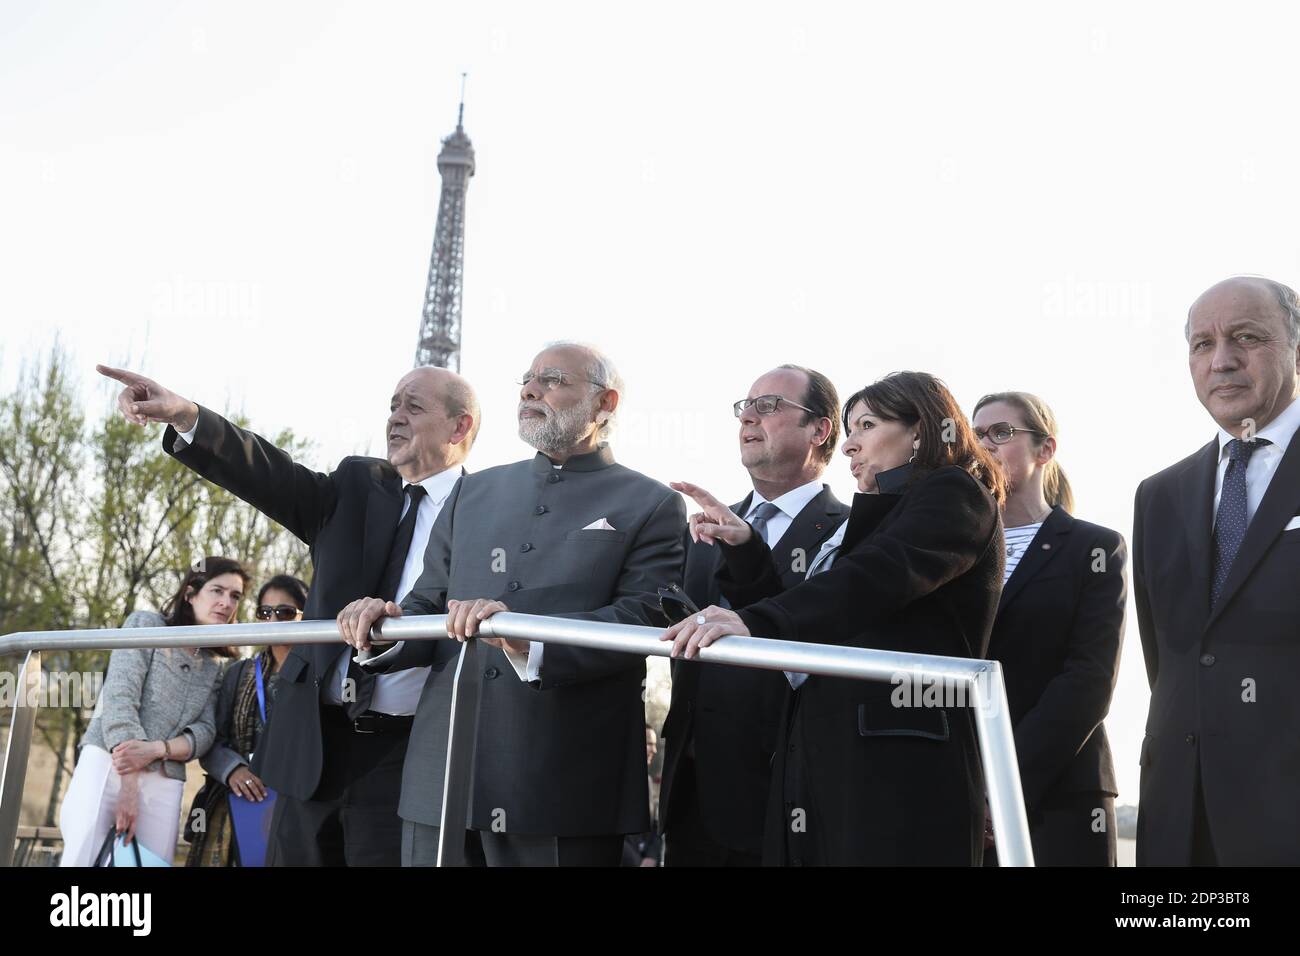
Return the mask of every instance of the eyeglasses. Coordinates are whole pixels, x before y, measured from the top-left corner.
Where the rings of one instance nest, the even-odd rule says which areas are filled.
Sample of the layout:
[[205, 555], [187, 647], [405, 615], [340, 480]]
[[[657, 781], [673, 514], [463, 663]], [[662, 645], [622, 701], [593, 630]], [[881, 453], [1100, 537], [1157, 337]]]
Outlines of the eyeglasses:
[[254, 612], [255, 618], [260, 621], [269, 621], [273, 618], [280, 622], [295, 620], [301, 617], [302, 610], [292, 605], [281, 604], [276, 606], [266, 605], [259, 605]]
[[[547, 391], [552, 391], [563, 385], [571, 384], [570, 378], [575, 378], [562, 370], [554, 368], [546, 368], [535, 374], [531, 371], [525, 372], [517, 383], [521, 386], [527, 386], [536, 378]], [[583, 378], [577, 378], [578, 381], [584, 381], [601, 388], [606, 388], [606, 384]]]
[[1007, 443], [1019, 432], [1037, 435], [1041, 437], [1050, 437], [1044, 432], [1038, 430], [1014, 426], [1004, 422], [991, 424], [987, 429], [974, 428], [974, 432], [977, 439], [981, 440], [987, 436], [994, 444], [1001, 445]]
[[795, 407], [815, 415], [816, 411], [778, 395], [764, 395], [752, 399], [748, 398], [734, 403], [733, 410], [736, 417], [740, 418], [747, 409], [753, 406], [759, 414], [765, 416], [774, 413], [782, 403]]

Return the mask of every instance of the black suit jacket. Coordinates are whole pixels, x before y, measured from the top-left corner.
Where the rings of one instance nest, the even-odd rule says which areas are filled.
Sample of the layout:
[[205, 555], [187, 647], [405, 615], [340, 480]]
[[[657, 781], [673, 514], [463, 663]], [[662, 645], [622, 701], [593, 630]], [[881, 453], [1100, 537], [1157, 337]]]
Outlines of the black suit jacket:
[[1002, 663], [1025, 799], [1039, 857], [1055, 859], [1054, 848], [1038, 844], [1052, 835], [1033, 829], [1036, 811], [1065, 793], [1102, 792], [1114, 797], [1118, 794], [1109, 744], [1103, 723], [1113, 692], [1119, 664], [1127, 594], [1125, 568], [1128, 554], [1123, 538], [1115, 531], [1074, 518], [1060, 506], [1053, 508], [1002, 591], [987, 656]]
[[[384, 459], [346, 457], [330, 475], [312, 471], [260, 436], [240, 428], [214, 412], [201, 407], [193, 443], [187, 446], [169, 425], [163, 436], [164, 450], [198, 474], [239, 497], [290, 531], [310, 547], [314, 574], [304, 611], [304, 619], [331, 620], [352, 600], [376, 593], [394, 540], [403, 502], [401, 477]], [[320, 710], [321, 682], [333, 671], [345, 647], [341, 642], [295, 646], [281, 667], [274, 713], [255, 757], [253, 770], [271, 787], [303, 801], [311, 798], [319, 785], [322, 763]]]
[[[663, 728], [666, 746], [659, 808], [661, 828], [670, 841], [674, 787], [683, 755], [694, 740], [696, 792], [700, 815], [711, 838], [723, 847], [756, 855], [761, 853], [770, 774], [788, 682], [782, 673], [675, 659], [672, 663], [672, 703]], [[842, 523], [849, 509], [826, 486], [799, 512], [777, 544], [776, 555], [782, 587], [791, 587], [801, 581], [823, 542]], [[723, 559], [717, 546], [692, 542], [687, 532], [684, 590], [699, 608], [718, 604], [721, 596], [716, 575]], [[751, 506], [752, 494], [731, 509], [742, 517]]]
[[1143, 481], [1136, 492], [1133, 579], [1139, 628], [1152, 695], [1140, 760], [1142, 770], [1137, 845], [1138, 865], [1189, 865], [1197, 774], [1218, 862], [1224, 865], [1300, 865], [1300, 689], [1300, 529], [1283, 530], [1300, 512], [1300, 437], [1291, 442], [1250, 524], [1213, 612], [1209, 605], [1215, 472], [1219, 456], [1217, 438], [1184, 460]]
[[[998, 505], [987, 489], [960, 467], [946, 466], [919, 477], [909, 477], [910, 465], [878, 476], [903, 481], [901, 494], [855, 494], [840, 554], [829, 570], [784, 591], [763, 541], [756, 536], [742, 548], [722, 547], [727, 560], [719, 575], [722, 588], [752, 634], [762, 637], [960, 657], [984, 658], [996, 610], [1004, 562], [1002, 529]], [[966, 708], [896, 706], [890, 684], [813, 676], [791, 693], [774, 763], [763, 862], [788, 862], [784, 845], [790, 810], [801, 809], [814, 858], [802, 861], [838, 865], [977, 865], [982, 861], [983, 783], [973, 723]], [[787, 770], [797, 779], [811, 806], [785, 807]]]

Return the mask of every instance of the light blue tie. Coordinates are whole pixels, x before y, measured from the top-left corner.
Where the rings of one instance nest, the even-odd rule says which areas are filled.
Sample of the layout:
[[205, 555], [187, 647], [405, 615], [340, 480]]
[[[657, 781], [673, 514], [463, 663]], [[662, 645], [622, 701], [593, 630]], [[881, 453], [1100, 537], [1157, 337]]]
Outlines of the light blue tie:
[[758, 505], [747, 519], [755, 534], [762, 536], [766, 542], [766, 531], [768, 523], [772, 518], [781, 513], [779, 508], [770, 502], [764, 501]]
[[[778, 507], [769, 502], [765, 501], [759, 504], [748, 519], [754, 533], [766, 541], [765, 531], [771, 518], [781, 513]], [[719, 595], [719, 606], [730, 610], [731, 606], [725, 596]]]

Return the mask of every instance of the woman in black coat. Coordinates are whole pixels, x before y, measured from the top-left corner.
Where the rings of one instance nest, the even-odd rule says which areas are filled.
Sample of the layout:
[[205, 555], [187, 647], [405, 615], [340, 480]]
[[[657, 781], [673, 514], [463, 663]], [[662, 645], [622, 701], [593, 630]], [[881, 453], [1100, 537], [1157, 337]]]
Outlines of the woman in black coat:
[[[731, 634], [969, 658], [984, 657], [1001, 585], [1004, 546], [998, 507], [1004, 483], [998, 467], [978, 444], [961, 410], [942, 382], [923, 372], [893, 373], [849, 398], [844, 408], [845, 452], [859, 487], [848, 520], [811, 561], [807, 579], [782, 593], [775, 564], [761, 536], [704, 490], [679, 483], [704, 509], [690, 519], [693, 539], [722, 543], [721, 590], [735, 611], [713, 606], [667, 630], [665, 639], [674, 641], [674, 655], [695, 656], [697, 649]], [[901, 674], [892, 684], [819, 676], [787, 675], [791, 686], [774, 765], [763, 862], [796, 865], [980, 865], [983, 848], [983, 779], [971, 714], [955, 699], [903, 693], [915, 675]]]
[[[988, 655], [1002, 663], [1036, 865], [1116, 866], [1115, 774], [1104, 724], [1119, 667], [1126, 601], [1126, 546], [1120, 533], [1073, 517], [1074, 503], [1070, 486], [1055, 456], [1057, 423], [1049, 407], [1033, 394], [1006, 391], [986, 396], [976, 404], [972, 420], [977, 437], [998, 461], [1009, 484], [1003, 511], [1007, 549], [1004, 585]], [[995, 866], [997, 856], [989, 848], [984, 863]]]

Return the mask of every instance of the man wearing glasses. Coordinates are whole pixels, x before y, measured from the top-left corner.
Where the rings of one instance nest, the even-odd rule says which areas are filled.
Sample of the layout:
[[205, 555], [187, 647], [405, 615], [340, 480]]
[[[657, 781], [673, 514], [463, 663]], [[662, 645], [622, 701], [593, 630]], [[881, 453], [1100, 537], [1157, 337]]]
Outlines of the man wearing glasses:
[[[383, 617], [446, 612], [449, 632], [460, 641], [476, 635], [479, 622], [502, 610], [632, 624], [649, 624], [659, 587], [681, 580], [685, 503], [671, 488], [616, 463], [606, 440], [624, 388], [609, 359], [591, 347], [557, 342], [537, 355], [519, 387], [518, 435], [538, 453], [533, 458], [467, 476], [456, 488], [434, 527], [421, 578], [401, 605], [373, 597], [352, 603], [337, 616], [341, 634], [363, 654], [370, 650], [370, 627]], [[488, 648], [483, 664], [469, 826], [478, 833], [488, 865], [620, 865], [624, 835], [649, 831], [642, 683], [646, 666], [642, 655], [485, 638]], [[431, 664], [407, 750], [401, 801], [404, 865], [433, 865], [437, 857], [453, 668], [444, 666], [459, 650], [453, 641], [414, 641], [384, 645], [363, 666], [388, 675]]]
[[[783, 673], [746, 668], [715, 666], [673, 659], [672, 705], [663, 730], [667, 743], [660, 806], [668, 866], [759, 866], [771, 761], [787, 684]], [[839, 435], [838, 397], [828, 378], [810, 369], [786, 365], [764, 374], [732, 408], [739, 422], [738, 438], [741, 463], [748, 472], [753, 491], [731, 509], [764, 536], [779, 564], [785, 588], [802, 580], [820, 546], [846, 518], [849, 510], [820, 479], [834, 453]], [[721, 558], [716, 546], [704, 542], [692, 543], [688, 533], [684, 588], [697, 607], [724, 604], [715, 577]]]
[[[431, 527], [460, 476], [481, 422], [477, 398], [466, 380], [446, 369], [427, 367], [410, 371], [396, 384], [385, 426], [387, 458], [347, 457], [329, 475], [310, 470], [265, 439], [133, 372], [99, 366], [99, 372], [125, 385], [117, 401], [124, 416], [133, 423], [164, 422], [163, 448], [182, 464], [249, 503], [311, 546], [314, 574], [303, 615], [306, 619], [328, 619], [356, 597], [369, 593], [396, 600], [406, 595], [420, 574]], [[351, 661], [352, 649], [333, 644], [295, 646], [282, 665], [275, 709], [252, 770], [278, 793], [266, 858], [268, 865], [399, 865], [402, 825], [397, 813], [403, 758], [424, 675], [413, 671], [375, 678]], [[257, 610], [283, 621], [281, 609]]]

